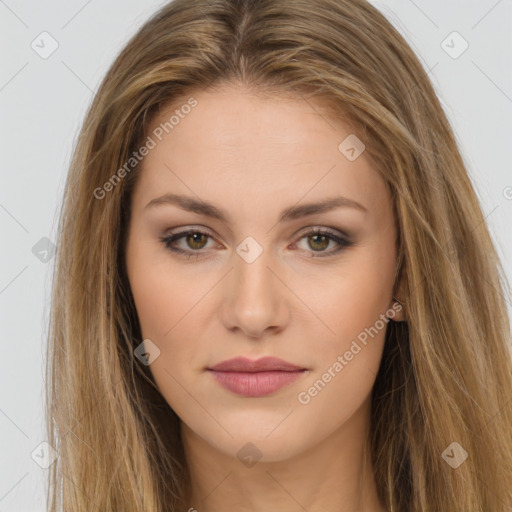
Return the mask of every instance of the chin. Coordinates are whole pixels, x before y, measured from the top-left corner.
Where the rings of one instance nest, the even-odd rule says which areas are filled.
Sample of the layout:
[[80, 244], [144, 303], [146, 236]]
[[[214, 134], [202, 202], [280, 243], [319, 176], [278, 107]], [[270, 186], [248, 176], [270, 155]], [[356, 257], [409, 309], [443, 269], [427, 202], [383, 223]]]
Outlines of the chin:
[[243, 462], [247, 458], [261, 462], [278, 462], [287, 460], [305, 449], [307, 441], [300, 436], [301, 428], [291, 422], [286, 425], [287, 420], [280, 424], [286, 415], [274, 415], [270, 418], [263, 419], [255, 414], [241, 413], [236, 421], [229, 421], [224, 417], [221, 423], [224, 428], [219, 427], [218, 423], [214, 425], [202, 423], [197, 429], [193, 428], [195, 436], [200, 437], [206, 443], [218, 451], [229, 457], [236, 458]]

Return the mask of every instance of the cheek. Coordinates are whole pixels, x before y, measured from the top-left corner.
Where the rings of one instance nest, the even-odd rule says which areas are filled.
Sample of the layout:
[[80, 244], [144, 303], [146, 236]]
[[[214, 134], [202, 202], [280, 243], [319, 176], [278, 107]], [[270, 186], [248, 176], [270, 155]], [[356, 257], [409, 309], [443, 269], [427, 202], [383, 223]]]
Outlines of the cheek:
[[178, 272], [171, 266], [169, 258], [165, 252], [159, 249], [155, 249], [155, 242], [150, 240], [128, 246], [127, 253], [127, 266], [129, 282], [137, 311], [143, 337], [158, 340], [158, 344], [163, 343], [174, 327], [186, 314], [198, 293], [190, 283], [185, 283]]
[[[130, 286], [134, 300], [141, 329], [142, 338], [151, 340], [159, 349], [159, 356], [150, 364], [150, 370], [169, 403], [173, 405], [176, 395], [178, 399], [182, 390], [179, 384], [190, 378], [191, 369], [195, 370], [199, 367], [197, 354], [202, 352], [198, 342], [204, 329], [205, 307], [206, 303], [203, 299], [213, 284], [204, 280], [193, 281], [171, 265], [169, 257], [164, 252], [156, 251], [153, 244], [148, 242], [136, 244], [127, 248], [127, 267]], [[185, 392], [184, 399], [188, 399]]]
[[300, 421], [303, 437], [313, 443], [315, 439], [326, 436], [348, 422], [353, 415], [368, 401], [380, 365], [386, 332], [389, 322], [382, 320], [381, 315], [385, 315], [387, 296], [383, 288], [378, 290], [375, 280], [368, 275], [365, 281], [359, 276], [354, 275], [346, 280], [343, 292], [333, 292], [333, 302], [325, 301], [322, 317], [335, 334], [328, 337], [322, 337], [322, 342], [315, 346], [314, 355], [316, 364], [314, 370], [298, 391], [296, 399], [296, 420]]
[[192, 286], [186, 286], [175, 273], [170, 272], [168, 266], [163, 262], [155, 262], [138, 247], [133, 253], [128, 273], [141, 330], [142, 338], [151, 340], [159, 349], [159, 354], [150, 365], [149, 369], [157, 385], [168, 404], [175, 410], [182, 412], [190, 402], [190, 395], [184, 390], [190, 387], [187, 378], [197, 347], [186, 341], [194, 338], [197, 332], [191, 332], [190, 320], [193, 316], [189, 312], [198, 300], [194, 295]]
[[178, 287], [172, 286], [171, 279], [162, 274], [157, 271], [157, 267], [147, 267], [141, 265], [140, 270], [135, 269], [130, 280], [130, 284], [138, 315], [143, 337], [158, 340], [163, 340], [166, 334], [173, 326], [176, 321], [175, 317], [183, 302], [183, 293], [178, 292]]
[[351, 270], [339, 272], [335, 279], [323, 283], [323, 294], [314, 296], [316, 303], [315, 309], [326, 327], [323, 331], [325, 335], [316, 337], [314, 348], [315, 366], [314, 371], [302, 390], [304, 394], [298, 402], [321, 414], [334, 407], [337, 413], [328, 415], [335, 421], [340, 421], [339, 415], [345, 417], [348, 412], [352, 413], [362, 402], [371, 390], [379, 368], [386, 332], [389, 322], [386, 316], [393, 283], [393, 251], [391, 246], [388, 257], [375, 256], [376, 251], [359, 252], [357, 260], [346, 266]]
[[308, 286], [305, 281], [300, 292], [307, 302], [318, 315], [324, 326], [322, 330], [324, 334], [315, 343], [322, 343], [324, 355], [349, 349], [352, 340], [358, 339], [363, 342], [370, 331], [376, 340], [383, 340], [386, 322], [383, 323], [392, 291], [394, 264], [392, 246], [387, 257], [377, 256], [372, 248], [353, 254], [338, 271], [330, 272], [328, 276], [317, 276], [314, 286]]

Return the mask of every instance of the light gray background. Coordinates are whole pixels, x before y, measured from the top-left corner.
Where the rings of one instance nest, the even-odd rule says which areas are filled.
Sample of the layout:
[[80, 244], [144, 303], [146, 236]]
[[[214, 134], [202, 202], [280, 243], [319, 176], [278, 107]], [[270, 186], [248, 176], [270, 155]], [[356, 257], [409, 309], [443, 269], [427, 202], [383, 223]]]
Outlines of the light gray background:
[[[31, 458], [31, 454], [43, 440], [43, 379], [45, 338], [47, 327], [52, 259], [45, 263], [31, 249], [44, 237], [55, 240], [57, 213], [73, 146], [86, 109], [103, 76], [124, 43], [163, 2], [134, 0], [38, 2], [15, 0], [0, 0], [0, 42], [2, 61], [0, 72], [1, 161], [2, 183], [0, 190], [1, 262], [0, 273], [1, 343], [0, 432], [1, 456], [0, 479], [0, 512], [45, 511], [45, 471]], [[442, 103], [452, 124], [479, 196], [508, 277], [512, 281], [512, 176], [510, 155], [512, 126], [512, 2], [508, 0], [435, 0], [389, 0], [373, 2], [406, 37], [430, 74]], [[44, 60], [30, 46], [44, 30], [58, 42], [58, 50]], [[461, 50], [463, 41], [448, 35], [456, 30], [470, 46], [456, 59], [442, 48], [449, 44], [452, 53]]]

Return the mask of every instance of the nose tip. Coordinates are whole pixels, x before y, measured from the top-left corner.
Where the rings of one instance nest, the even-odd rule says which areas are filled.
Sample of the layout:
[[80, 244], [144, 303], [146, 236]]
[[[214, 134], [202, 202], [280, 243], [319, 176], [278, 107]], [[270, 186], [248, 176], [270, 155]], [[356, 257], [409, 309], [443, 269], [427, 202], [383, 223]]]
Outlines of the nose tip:
[[[240, 243], [241, 249], [248, 249], [236, 260], [234, 270], [227, 280], [227, 285], [222, 311], [222, 321], [229, 330], [241, 330], [250, 338], [255, 339], [260, 338], [266, 333], [281, 331], [288, 320], [288, 310], [282, 284], [275, 276], [269, 265], [268, 258], [263, 255], [263, 250], [254, 260], [254, 255], [258, 252], [254, 242], [246, 239], [245, 245]], [[248, 264], [248, 259], [253, 261]]]

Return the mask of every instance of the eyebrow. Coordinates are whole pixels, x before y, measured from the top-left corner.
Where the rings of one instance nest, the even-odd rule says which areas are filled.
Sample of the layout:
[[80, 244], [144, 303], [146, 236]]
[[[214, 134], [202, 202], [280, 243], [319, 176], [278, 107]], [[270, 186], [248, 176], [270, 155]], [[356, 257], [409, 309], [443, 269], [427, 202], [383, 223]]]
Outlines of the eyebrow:
[[[364, 213], [368, 212], [367, 208], [354, 200], [341, 196], [331, 198], [327, 198], [321, 201], [292, 206], [283, 210], [278, 221], [281, 222], [290, 221], [310, 215], [322, 213], [338, 208], [343, 207], [356, 209]], [[228, 216], [225, 212], [214, 205], [208, 202], [188, 196], [169, 193], [152, 200], [146, 205], [145, 209], [151, 209], [158, 206], [165, 205], [175, 205], [185, 210], [216, 219], [226, 223], [228, 222]]]

